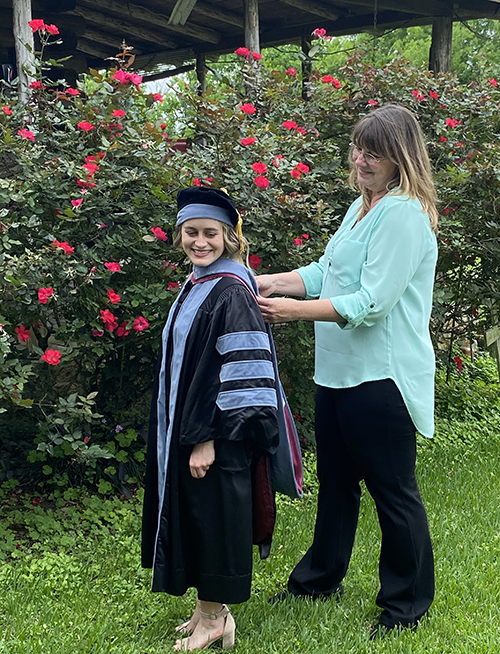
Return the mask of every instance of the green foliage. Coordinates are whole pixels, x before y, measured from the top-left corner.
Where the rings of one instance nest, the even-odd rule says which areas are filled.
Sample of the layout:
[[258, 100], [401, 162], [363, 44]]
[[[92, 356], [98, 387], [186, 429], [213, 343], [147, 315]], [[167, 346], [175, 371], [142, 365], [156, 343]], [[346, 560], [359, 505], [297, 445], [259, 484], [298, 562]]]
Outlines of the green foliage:
[[[57, 487], [84, 481], [97, 483], [102, 494], [137, 483], [142, 473], [149, 395], [159, 340], [168, 310], [189, 269], [182, 254], [172, 248], [170, 236], [175, 224], [175, 198], [178, 188], [200, 183], [228, 189], [241, 209], [245, 234], [251, 242], [251, 266], [260, 273], [294, 269], [318, 258], [356, 193], [347, 188], [349, 135], [355, 122], [379, 103], [403, 102], [417, 113], [427, 138], [441, 201], [440, 255], [432, 333], [446, 365], [458, 341], [473, 340], [489, 321], [491, 308], [500, 296], [500, 224], [496, 199], [499, 188], [499, 92], [494, 80], [461, 85], [453, 77], [435, 77], [401, 59], [378, 69], [357, 53], [338, 69], [315, 70], [306, 86], [308, 101], [303, 101], [301, 77], [232, 54], [231, 74], [217, 73], [202, 98], [176, 81], [176, 102], [166, 101], [170, 139], [189, 138], [187, 152], [176, 150], [165, 136], [159, 100], [113, 70], [83, 76], [76, 91], [34, 88], [28, 107], [23, 107], [4, 91], [5, 110], [0, 111], [0, 292], [2, 296], [0, 322], [0, 435], [4, 474], [44, 479]], [[276, 326], [275, 331], [281, 374], [304, 442], [311, 438], [313, 412], [313, 333], [311, 324]], [[326, 40], [317, 41], [318, 56], [330, 46]], [[38, 84], [48, 83], [40, 72]]]
[[[436, 442], [420, 451], [417, 471], [421, 492], [427, 508], [436, 561], [436, 597], [430, 613], [415, 632], [404, 632], [374, 644], [367, 637], [380, 612], [376, 605], [380, 532], [374, 503], [364, 489], [362, 494], [359, 526], [342, 599], [317, 602], [290, 599], [270, 606], [268, 599], [285, 588], [288, 575], [312, 541], [316, 500], [315, 489], [310, 489], [302, 502], [279, 498], [277, 524], [270, 558], [262, 562], [255, 556], [251, 600], [231, 607], [237, 624], [236, 651], [242, 654], [270, 653], [277, 654], [329, 654], [333, 651], [361, 654], [455, 653], [462, 654], [497, 651], [497, 628], [500, 617], [500, 579], [498, 573], [500, 534], [498, 458], [500, 446], [498, 435], [485, 444], [480, 433], [475, 435], [478, 447], [465, 456], [462, 444], [444, 447]], [[161, 654], [171, 650], [176, 638], [174, 628], [192, 613], [195, 603], [194, 590], [180, 598], [150, 591], [151, 572], [140, 568], [140, 495], [128, 503], [116, 498], [89, 497], [87, 490], [72, 488], [57, 497], [39, 497], [22, 493], [14, 481], [0, 488], [0, 545], [3, 562], [0, 568], [0, 612], [2, 619], [0, 650], [3, 654], [145, 654]], [[311, 473], [312, 457], [306, 457], [307, 476]]]

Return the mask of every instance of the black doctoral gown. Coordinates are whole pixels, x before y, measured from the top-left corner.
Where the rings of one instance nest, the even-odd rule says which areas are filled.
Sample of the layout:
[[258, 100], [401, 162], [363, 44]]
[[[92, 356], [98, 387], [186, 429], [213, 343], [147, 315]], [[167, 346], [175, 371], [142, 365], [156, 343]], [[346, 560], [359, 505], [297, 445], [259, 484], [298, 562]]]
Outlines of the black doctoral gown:
[[[206, 281], [187, 281], [170, 313], [163, 337], [161, 361], [151, 412], [143, 522], [142, 565], [153, 568], [152, 590], [182, 596], [190, 586], [196, 588], [201, 600], [240, 604], [250, 596], [252, 564], [252, 480], [256, 477], [254, 468], [257, 457], [275, 452], [278, 442], [278, 403], [279, 384], [274, 370], [270, 339], [254, 296], [245, 282], [232, 276], [209, 278], [208, 273], [229, 267], [233, 272], [248, 271], [234, 261], [218, 262], [202, 270]], [[211, 440], [215, 442], [215, 461], [203, 479], [192, 478], [188, 467], [193, 445]]]

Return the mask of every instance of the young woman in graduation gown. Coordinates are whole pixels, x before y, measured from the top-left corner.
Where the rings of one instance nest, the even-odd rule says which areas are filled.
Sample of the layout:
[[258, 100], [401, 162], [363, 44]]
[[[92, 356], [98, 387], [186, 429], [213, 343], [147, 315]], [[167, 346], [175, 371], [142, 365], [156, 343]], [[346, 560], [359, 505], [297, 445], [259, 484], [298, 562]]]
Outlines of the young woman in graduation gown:
[[230, 197], [222, 191], [201, 186], [179, 191], [176, 241], [195, 266], [172, 308], [163, 333], [161, 358], [151, 413], [143, 523], [142, 566], [153, 568], [152, 590], [180, 596], [190, 587], [196, 587], [199, 596], [193, 616], [176, 630], [188, 637], [177, 640], [174, 649], [180, 651], [202, 650], [221, 638], [223, 649], [234, 645], [235, 624], [226, 604], [246, 602], [250, 594], [252, 563], [252, 541], [268, 547], [274, 523], [274, 502], [270, 494], [267, 456], [273, 455], [275, 476], [288, 478], [272, 486], [291, 495], [300, 495], [300, 456], [290, 414], [279, 383], [273, 344], [255, 299], [256, 285], [251, 272], [240, 262], [246, 245], [241, 232], [241, 220]]

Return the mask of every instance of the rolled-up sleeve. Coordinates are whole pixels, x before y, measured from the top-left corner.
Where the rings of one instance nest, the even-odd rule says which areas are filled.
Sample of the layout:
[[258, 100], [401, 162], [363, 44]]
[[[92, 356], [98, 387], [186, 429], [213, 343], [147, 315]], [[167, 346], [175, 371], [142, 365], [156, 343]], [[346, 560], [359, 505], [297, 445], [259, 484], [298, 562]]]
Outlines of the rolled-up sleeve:
[[325, 256], [323, 255], [318, 262], [314, 262], [308, 265], [295, 270], [302, 278], [306, 291], [306, 298], [309, 299], [318, 298], [321, 294], [323, 278]]
[[425, 254], [432, 236], [427, 215], [408, 203], [402, 202], [395, 205], [389, 206], [374, 226], [368, 242], [366, 259], [362, 265], [359, 289], [352, 293], [330, 297], [332, 304], [338, 313], [345, 318], [346, 323], [339, 325], [343, 329], [352, 329], [362, 325], [370, 327], [385, 319], [402, 296]]

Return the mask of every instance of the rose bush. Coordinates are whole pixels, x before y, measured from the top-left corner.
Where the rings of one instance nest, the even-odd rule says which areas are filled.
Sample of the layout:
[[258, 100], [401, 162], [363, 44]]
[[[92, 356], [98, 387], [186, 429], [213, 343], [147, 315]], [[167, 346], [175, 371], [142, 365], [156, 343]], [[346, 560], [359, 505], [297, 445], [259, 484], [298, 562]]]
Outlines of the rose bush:
[[[161, 332], [168, 310], [189, 269], [181, 252], [172, 248], [176, 192], [186, 185], [211, 185], [228, 190], [236, 199], [251, 246], [249, 264], [258, 273], [290, 270], [320, 257], [328, 240], [356, 193], [347, 187], [347, 160], [351, 128], [362, 115], [389, 101], [403, 102], [417, 113], [427, 137], [441, 200], [440, 255], [432, 336], [451, 366], [457, 341], [478, 337], [499, 296], [498, 144], [500, 91], [492, 81], [461, 86], [452, 77], [434, 77], [401, 61], [376, 70], [355, 55], [343, 69], [315, 71], [307, 84], [309, 101], [302, 100], [302, 82], [296, 69], [268, 70], [264, 60], [242, 51], [234, 55], [236, 72], [231, 80], [219, 79], [200, 97], [187, 88], [179, 93], [175, 116], [162, 114], [163, 95], [144, 92], [139, 75], [126, 70], [92, 71], [73, 89], [51, 83], [40, 74], [27, 107], [21, 107], [10, 89], [2, 90], [0, 120], [0, 262], [2, 303], [0, 309], [0, 438], [4, 469], [13, 475], [45, 473], [53, 482], [64, 483], [72, 477], [94, 481], [101, 475], [118, 485], [136, 478], [141, 469], [151, 384]], [[303, 439], [309, 438], [312, 422], [314, 385], [312, 381], [314, 338], [311, 324], [274, 326], [282, 377]], [[190, 146], [177, 149], [175, 141], [187, 137]]]

